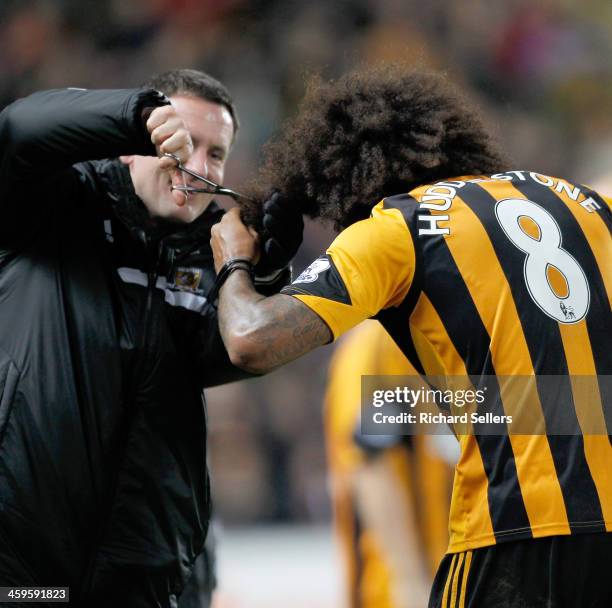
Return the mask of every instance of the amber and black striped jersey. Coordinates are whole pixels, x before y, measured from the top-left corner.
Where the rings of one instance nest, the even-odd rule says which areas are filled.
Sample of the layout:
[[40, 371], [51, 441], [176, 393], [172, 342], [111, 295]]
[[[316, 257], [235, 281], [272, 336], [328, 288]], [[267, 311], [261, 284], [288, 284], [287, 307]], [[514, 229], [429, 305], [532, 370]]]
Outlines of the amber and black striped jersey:
[[[566, 398], [553, 401], [538, 389], [528, 404], [544, 429], [560, 410], [580, 427], [585, 420], [595, 417], [606, 434], [460, 436], [461, 456], [456, 468], [450, 519], [450, 552], [462, 551], [509, 540], [584, 532], [612, 531], [612, 398], [608, 383], [598, 380], [596, 398], [587, 402], [573, 389], [572, 376], [582, 375], [605, 378], [612, 374], [612, 310], [612, 216], [610, 201], [586, 187], [527, 171], [511, 171], [490, 176], [464, 177], [422, 186], [409, 193], [384, 199], [373, 210], [369, 219], [356, 223], [340, 234], [325, 254], [308, 267], [284, 292], [299, 298], [327, 323], [335, 338], [365, 318], [377, 317], [419, 372], [430, 375], [509, 376], [557, 376]], [[512, 411], [513, 403], [505, 399], [503, 408]]]

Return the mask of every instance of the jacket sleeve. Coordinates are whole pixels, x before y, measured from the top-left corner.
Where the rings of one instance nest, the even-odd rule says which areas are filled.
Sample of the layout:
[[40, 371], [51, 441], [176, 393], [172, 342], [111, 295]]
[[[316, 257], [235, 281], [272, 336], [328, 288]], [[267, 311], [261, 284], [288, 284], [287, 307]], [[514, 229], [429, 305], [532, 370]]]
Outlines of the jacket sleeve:
[[194, 372], [198, 375], [202, 388], [207, 388], [243, 379], [254, 377], [254, 375], [235, 367], [230, 360], [219, 332], [216, 308], [209, 306], [199, 321], [195, 340], [191, 344], [195, 350], [192, 355], [195, 366]]
[[[210, 387], [248, 378], [256, 377], [257, 375], [245, 371], [233, 365], [230, 360], [220, 334], [216, 307], [211, 306], [208, 311], [208, 315], [202, 319], [198, 357], [200, 361], [200, 369], [204, 370], [204, 387]], [[255, 284], [256, 290], [264, 295], [269, 296], [279, 292], [286, 285], [290, 282], [291, 270], [289, 266], [268, 277], [255, 277]]]
[[155, 155], [155, 150], [144, 127], [143, 110], [170, 103], [162, 94], [149, 89], [105, 90], [63, 89], [39, 92], [19, 100], [6, 107], [0, 114], [0, 220], [5, 222], [15, 215], [19, 219], [19, 205], [24, 206], [32, 213], [32, 203], [48, 202], [70, 192], [78, 176], [68, 169], [77, 162], [130, 154]]

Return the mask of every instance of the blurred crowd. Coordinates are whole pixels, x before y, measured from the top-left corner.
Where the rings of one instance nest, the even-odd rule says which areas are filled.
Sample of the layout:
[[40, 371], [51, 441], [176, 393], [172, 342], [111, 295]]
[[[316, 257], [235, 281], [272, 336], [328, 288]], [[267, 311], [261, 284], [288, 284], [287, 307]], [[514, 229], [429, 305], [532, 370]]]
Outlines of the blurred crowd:
[[[144, 81], [150, 74], [174, 67], [200, 68], [226, 83], [236, 100], [242, 126], [226, 174], [227, 184], [237, 187], [247, 182], [257, 165], [263, 144], [295, 110], [310, 74], [334, 77], [356, 66], [384, 61], [401, 62], [442, 70], [466, 89], [484, 109], [517, 166], [589, 183], [606, 183], [600, 179], [612, 170], [612, 4], [607, 0], [508, 0], [504, 2], [433, 0], [338, 0], [333, 2], [282, 0], [0, 0], [0, 106], [38, 89], [71, 86], [105, 88], [132, 87]], [[330, 347], [268, 377], [212, 390], [209, 396], [210, 448], [217, 510], [227, 522], [322, 520], [329, 514], [321, 422], [321, 404]], [[310, 224], [296, 266], [299, 271], [332, 239], [331, 230]]]

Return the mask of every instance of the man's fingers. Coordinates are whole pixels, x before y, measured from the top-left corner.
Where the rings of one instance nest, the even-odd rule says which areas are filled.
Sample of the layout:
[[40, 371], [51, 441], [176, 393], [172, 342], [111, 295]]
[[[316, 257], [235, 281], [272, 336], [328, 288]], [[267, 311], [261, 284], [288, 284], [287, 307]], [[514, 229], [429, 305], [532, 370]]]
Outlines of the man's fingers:
[[213, 227], [211, 233], [211, 243], [215, 260], [215, 266], [218, 271], [221, 265], [231, 258], [242, 258], [256, 262], [259, 257], [257, 235], [249, 228], [242, 223], [240, 216], [240, 209], [234, 206], [231, 210], [224, 214], [220, 222]]
[[184, 164], [190, 157], [193, 152], [193, 144], [190, 135], [185, 129], [182, 129], [177, 131], [163, 142], [159, 147], [160, 153], [170, 153], [179, 157]]
[[278, 218], [272, 215], [265, 214], [262, 221], [264, 227], [268, 232], [275, 233], [282, 231], [284, 226], [284, 222], [278, 220]]
[[293, 210], [289, 210], [282, 206], [270, 201], [264, 205], [263, 212], [264, 210], [264, 216], [271, 216], [284, 222], [289, 222], [294, 219], [296, 215]]
[[238, 207], [232, 207], [228, 212], [224, 214], [221, 220], [222, 223], [232, 223], [237, 221], [242, 223], [240, 218], [239, 211], [240, 211]]
[[[154, 110], [147, 121], [146, 125], [151, 137], [151, 141], [156, 147], [159, 154], [170, 153], [176, 155], [184, 163], [188, 161], [193, 152], [193, 144], [189, 133], [185, 126], [184, 122], [177, 114], [175, 109], [171, 106], [163, 106]], [[175, 162], [170, 159], [163, 158], [160, 162], [160, 167], [164, 169], [168, 169], [174, 166]]]
[[281, 197], [279, 193], [275, 193], [263, 204], [263, 211], [270, 214], [277, 215], [284, 218], [289, 218], [294, 216], [301, 215], [298, 210], [294, 207], [286, 200]]
[[285, 244], [289, 243], [301, 236], [303, 229], [303, 222], [299, 222], [296, 218], [289, 218], [293, 221], [288, 221], [284, 219], [280, 219], [276, 216], [267, 214], [263, 218], [262, 223], [265, 229], [278, 240]]
[[277, 202], [280, 196], [280, 192], [278, 191], [274, 191], [270, 196], [264, 203], [263, 208], [265, 212], [271, 205], [275, 205]]
[[183, 192], [174, 190], [170, 193], [177, 207], [183, 207], [187, 202], [187, 195]]
[[[175, 204], [179, 207], [183, 206], [187, 203], [188, 197], [187, 193], [183, 191], [174, 189], [171, 191], [171, 195], [174, 200]], [[174, 168], [171, 172], [171, 178], [172, 186], [185, 186], [183, 175], [179, 170], [175, 169]]]
[[265, 241], [264, 246], [264, 251], [266, 255], [278, 260], [288, 262], [288, 258], [287, 253], [285, 249], [275, 238], [270, 238]]
[[169, 138], [181, 130], [186, 130], [182, 120], [178, 119], [178, 117], [174, 117], [158, 126], [150, 132], [152, 143], [158, 146], [160, 145]]
[[282, 232], [288, 230], [292, 233], [302, 232], [303, 228], [303, 220], [301, 212], [296, 206], [292, 206], [290, 201], [282, 198], [279, 193], [274, 193], [263, 205], [264, 216], [263, 221], [265, 226], [267, 221], [271, 232], [280, 228]]
[[176, 111], [173, 106], [169, 105], [157, 107], [151, 113], [146, 123], [146, 127], [149, 133], [151, 133], [158, 127], [167, 121], [171, 117], [176, 117]]
[[[191, 144], [191, 138], [188, 131], [183, 127], [176, 127], [176, 126], [169, 130], [166, 129], [166, 124], [154, 131], [151, 138], [153, 143], [165, 152], [173, 152], [188, 144]], [[159, 133], [159, 137], [155, 135]]]
[[158, 164], [160, 169], [165, 171], [176, 169], [177, 165], [177, 160], [172, 157], [163, 156], [158, 157]]
[[177, 164], [176, 160], [172, 158], [161, 156], [158, 160], [158, 165], [161, 170], [167, 171], [176, 168]]
[[262, 246], [264, 255], [258, 270], [264, 274], [285, 267], [297, 251], [302, 241], [304, 222], [300, 208], [295, 201], [286, 197], [280, 191], [274, 190], [262, 206], [263, 214], [262, 223], [266, 239]]
[[251, 237], [257, 238], [257, 233], [243, 223], [240, 214], [240, 207], [233, 207], [223, 215], [221, 220], [217, 225], [221, 233], [229, 235], [247, 234]]

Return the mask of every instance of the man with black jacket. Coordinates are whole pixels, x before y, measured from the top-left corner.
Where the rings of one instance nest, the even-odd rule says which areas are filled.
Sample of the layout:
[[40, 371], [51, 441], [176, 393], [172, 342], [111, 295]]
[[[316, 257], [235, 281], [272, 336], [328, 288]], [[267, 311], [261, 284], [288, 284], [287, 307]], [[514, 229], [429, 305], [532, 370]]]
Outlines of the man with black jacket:
[[[247, 376], [230, 363], [219, 336], [215, 304], [206, 298], [216, 279], [209, 242], [211, 226], [224, 214], [208, 194], [185, 194], [171, 187], [185, 183], [169, 157], [156, 157], [168, 152], [217, 183], [222, 183], [224, 166], [238, 125], [230, 96], [221, 84], [198, 71], [178, 70], [154, 79], [147, 88], [131, 90], [58, 90], [41, 92], [11, 104], [0, 116], [0, 586], [69, 586], [72, 606], [175, 607], [206, 537], [210, 506], [206, 456], [206, 425], [202, 388]], [[287, 270], [280, 270], [266, 282], [267, 290], [277, 290], [287, 279]]]

